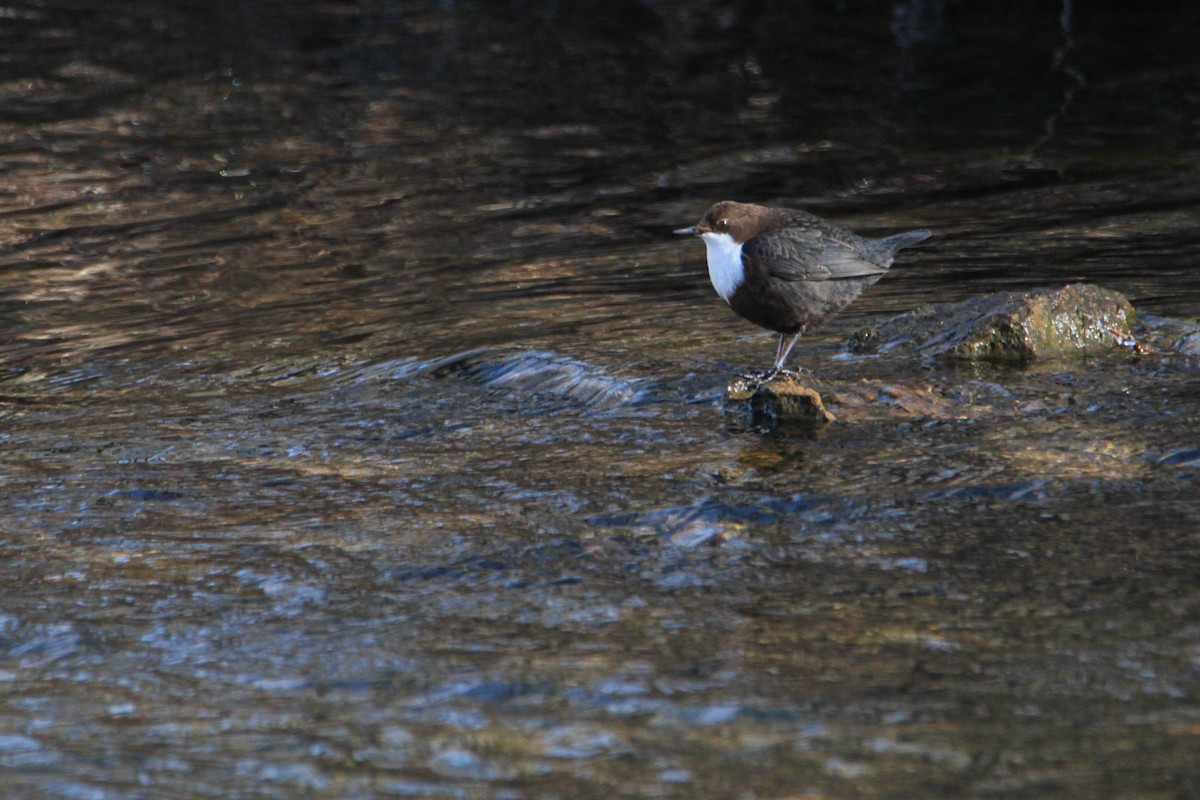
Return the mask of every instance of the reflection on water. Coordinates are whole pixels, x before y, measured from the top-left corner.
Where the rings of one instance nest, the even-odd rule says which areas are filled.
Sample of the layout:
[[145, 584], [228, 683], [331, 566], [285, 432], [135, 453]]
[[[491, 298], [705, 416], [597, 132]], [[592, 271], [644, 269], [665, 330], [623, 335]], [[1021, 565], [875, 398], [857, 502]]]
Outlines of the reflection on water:
[[[1194, 796], [1197, 786], [1197, 390], [1194, 319], [1200, 316], [1195, 9], [1160, 14], [1122, 4], [986, 6], [925, 1], [851, 10], [837, 4], [358, 3], [108, 4], [32, 0], [7, 6], [0, 20], [0, 437], [3, 441], [0, 783], [11, 797], [379, 797]], [[668, 234], [722, 197], [802, 206], [868, 233], [930, 226], [936, 234], [843, 316], [798, 345], [799, 359], [840, 388], [842, 422], [819, 431], [756, 429], [719, 410], [724, 381], [760, 361], [770, 338], [736, 319], [706, 285], [702, 254]], [[1084, 280], [1128, 293], [1162, 355], [1124, 353], [1008, 369], [845, 356], [844, 338], [860, 322], [935, 301]]]

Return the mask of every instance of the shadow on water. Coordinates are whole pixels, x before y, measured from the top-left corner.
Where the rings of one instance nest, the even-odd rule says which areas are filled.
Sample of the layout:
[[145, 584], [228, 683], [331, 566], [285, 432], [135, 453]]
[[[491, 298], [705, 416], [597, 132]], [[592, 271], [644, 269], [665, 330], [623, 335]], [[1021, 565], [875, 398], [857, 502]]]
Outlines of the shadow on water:
[[[1197, 12], [1099, 4], [901, 2], [854, 9], [834, 3], [213, 3], [22, 1], [0, 8], [0, 578], [0, 785], [10, 797], [1189, 797], [1197, 795], [1200, 515], [1197, 498], [1200, 281]], [[804, 207], [871, 234], [928, 226], [936, 232], [848, 312], [799, 344], [797, 358], [829, 384], [837, 422], [819, 430], [757, 426], [721, 409], [727, 379], [770, 360], [772, 339], [734, 318], [707, 286], [701, 247], [669, 235], [722, 197]], [[857, 326], [933, 302], [1082, 281], [1126, 292], [1157, 354], [1123, 350], [1008, 367], [850, 354], [844, 342]]]

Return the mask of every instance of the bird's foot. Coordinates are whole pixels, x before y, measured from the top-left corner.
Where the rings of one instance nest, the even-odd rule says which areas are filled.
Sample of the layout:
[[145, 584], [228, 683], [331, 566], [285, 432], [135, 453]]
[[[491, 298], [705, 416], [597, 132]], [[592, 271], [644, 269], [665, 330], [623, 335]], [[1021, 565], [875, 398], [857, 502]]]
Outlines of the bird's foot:
[[785, 376], [797, 379], [799, 379], [805, 376], [812, 377], [813, 373], [808, 369], [804, 367], [798, 367], [794, 369], [781, 368], [775, 371], [775, 376]]
[[811, 370], [801, 367], [796, 370], [780, 367], [774, 367], [762, 373], [744, 373], [740, 376], [745, 380], [760, 383], [765, 383], [781, 376], [799, 379], [805, 375], [812, 376]]
[[774, 378], [779, 374], [779, 370], [773, 369], [761, 372], [752, 372], [740, 373], [740, 377], [744, 380], [754, 383], [764, 383]]

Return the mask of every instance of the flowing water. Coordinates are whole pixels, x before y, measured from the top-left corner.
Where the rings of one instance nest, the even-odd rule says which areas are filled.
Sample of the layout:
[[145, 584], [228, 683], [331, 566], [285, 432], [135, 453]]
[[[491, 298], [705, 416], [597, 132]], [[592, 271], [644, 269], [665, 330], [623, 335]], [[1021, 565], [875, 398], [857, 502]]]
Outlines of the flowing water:
[[[339, 3], [18, 0], [0, 8], [0, 784], [4, 797], [119, 798], [317, 797], [1184, 798], [1200, 796], [1200, 368], [1192, 344], [1200, 311], [1200, 15], [1192, 6], [1161, 13], [1124, 4], [786, 3], [345, 2]], [[720, 395], [731, 375], [769, 363], [774, 340], [735, 318], [708, 287], [700, 243], [669, 235], [724, 198], [803, 207], [873, 234], [926, 226], [935, 232], [853, 308], [797, 346], [796, 357], [822, 377], [853, 387], [827, 428], [772, 427], [722, 412]], [[1002, 368], [849, 356], [844, 341], [858, 325], [929, 303], [1085, 280], [1127, 293], [1160, 348]]]

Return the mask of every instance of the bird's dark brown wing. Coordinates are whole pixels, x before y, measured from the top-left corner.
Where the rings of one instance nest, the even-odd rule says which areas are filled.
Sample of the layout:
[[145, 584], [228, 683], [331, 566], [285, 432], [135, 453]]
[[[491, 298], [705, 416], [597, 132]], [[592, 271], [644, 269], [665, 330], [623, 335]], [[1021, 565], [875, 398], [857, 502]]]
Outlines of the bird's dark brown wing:
[[816, 226], [797, 226], [771, 231], [769, 235], [761, 235], [750, 238], [743, 246], [742, 255], [748, 269], [763, 269], [773, 278], [788, 281], [822, 281], [854, 278], [883, 274], [887, 268], [870, 261], [854, 247], [852, 241], [832, 238], [829, 233]]

